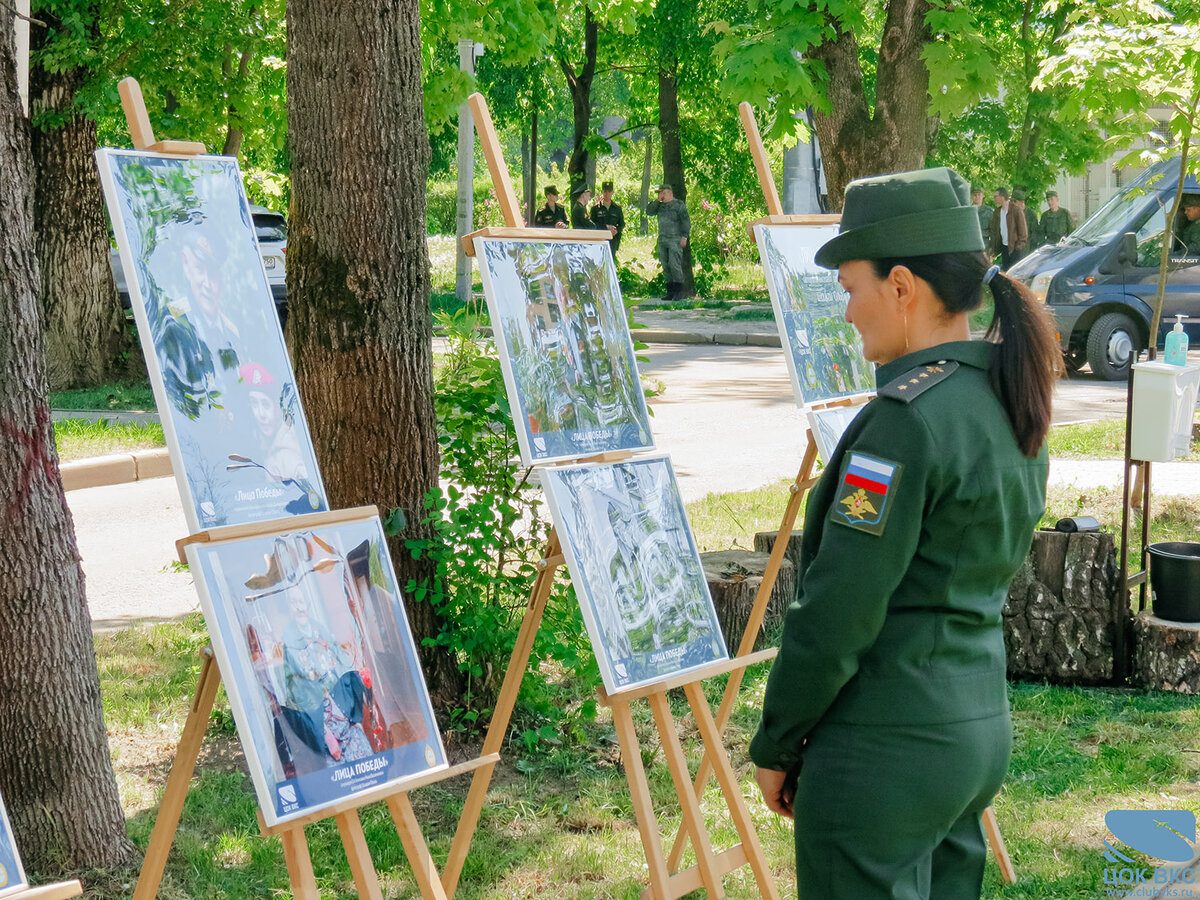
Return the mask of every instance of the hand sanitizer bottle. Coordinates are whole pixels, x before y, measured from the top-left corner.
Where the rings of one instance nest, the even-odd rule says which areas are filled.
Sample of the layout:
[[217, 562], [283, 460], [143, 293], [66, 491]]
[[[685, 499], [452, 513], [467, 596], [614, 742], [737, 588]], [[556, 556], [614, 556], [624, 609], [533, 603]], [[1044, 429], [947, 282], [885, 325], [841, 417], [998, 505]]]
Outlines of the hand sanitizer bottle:
[[1177, 321], [1172, 330], [1166, 337], [1164, 360], [1167, 363], [1180, 366], [1186, 366], [1189, 340], [1183, 326], [1184, 314], [1177, 314]]

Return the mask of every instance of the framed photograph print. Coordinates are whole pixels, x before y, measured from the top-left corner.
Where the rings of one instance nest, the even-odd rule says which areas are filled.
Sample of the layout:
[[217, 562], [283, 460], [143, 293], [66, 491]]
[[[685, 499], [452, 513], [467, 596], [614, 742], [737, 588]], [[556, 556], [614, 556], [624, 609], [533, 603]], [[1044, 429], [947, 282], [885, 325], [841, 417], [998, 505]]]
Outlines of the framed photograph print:
[[10, 824], [2, 797], [0, 797], [0, 898], [28, 887]]
[[822, 408], [808, 408], [807, 418], [821, 458], [825, 464], [829, 463], [842, 436], [850, 424], [865, 405], [860, 403], [852, 406], [833, 406]]
[[327, 500], [266, 274], [236, 159], [225, 157], [184, 157], [101, 148], [96, 157], [146, 361], [191, 532], [326, 510]]
[[814, 260], [817, 249], [838, 233], [837, 225], [755, 225], [756, 238], [797, 403], [802, 406], [873, 391], [875, 387], [874, 367], [863, 358], [859, 334], [844, 319], [848, 297], [837, 280], [837, 272], [818, 267]]
[[727, 650], [669, 459], [656, 455], [618, 463], [551, 467], [540, 474], [607, 691], [616, 693], [727, 658]]
[[611, 250], [605, 241], [556, 241], [479, 238], [474, 242], [524, 465], [565, 460], [608, 451], [652, 449], [653, 439]]
[[444, 767], [446, 758], [378, 516], [308, 530], [188, 545], [187, 552], [263, 815], [269, 825], [317, 811], [365, 791]]

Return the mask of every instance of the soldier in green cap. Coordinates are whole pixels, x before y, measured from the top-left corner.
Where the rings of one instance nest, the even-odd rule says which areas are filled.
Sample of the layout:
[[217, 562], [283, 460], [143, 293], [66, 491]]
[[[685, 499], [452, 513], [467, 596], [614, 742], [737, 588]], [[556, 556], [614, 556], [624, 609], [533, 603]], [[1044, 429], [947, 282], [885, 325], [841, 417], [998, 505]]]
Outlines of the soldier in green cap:
[[1046, 193], [1046, 200], [1049, 208], [1042, 214], [1040, 222], [1043, 240], [1044, 244], [1056, 244], [1073, 230], [1073, 225], [1069, 211], [1059, 205], [1059, 198], [1056, 191], [1051, 190]]
[[987, 236], [993, 214], [993, 207], [984, 202], [984, 192], [981, 186], [972, 186], [971, 195], [971, 203], [977, 210], [982, 233]]
[[[1028, 553], [1032, 532], [1044, 508], [1051, 393], [1061, 362], [1052, 322], [1028, 291], [987, 263], [977, 210], [968, 201], [968, 184], [944, 167], [852, 181], [846, 191], [840, 233], [816, 252], [817, 264], [836, 269], [849, 297], [845, 317], [861, 335], [866, 358], [878, 364], [878, 394], [851, 423], [808, 499], [799, 570], [800, 598], [788, 609], [778, 657], [767, 683], [761, 725], [749, 748], [765, 802], [772, 810], [795, 819], [798, 894], [806, 900], [966, 900], [980, 896], [986, 849], [980, 818], [1003, 782], [1011, 743], [1001, 613], [1010, 580]], [[983, 286], [989, 284], [996, 309], [987, 340], [970, 341], [969, 314], [980, 306]]]
[[688, 243], [691, 227], [690, 218], [684, 201], [675, 199], [672, 186], [664, 183], [658, 187], [658, 200], [649, 202], [645, 212], [658, 217], [658, 255], [662, 266], [667, 287], [667, 300], [672, 301], [681, 298], [684, 283], [683, 266], [684, 249]]

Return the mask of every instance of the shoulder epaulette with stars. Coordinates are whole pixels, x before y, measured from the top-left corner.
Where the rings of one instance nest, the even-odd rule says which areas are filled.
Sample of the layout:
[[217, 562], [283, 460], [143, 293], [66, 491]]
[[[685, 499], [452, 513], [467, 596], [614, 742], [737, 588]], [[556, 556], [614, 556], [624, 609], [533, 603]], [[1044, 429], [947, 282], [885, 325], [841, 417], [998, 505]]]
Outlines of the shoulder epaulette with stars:
[[940, 361], [936, 363], [916, 367], [877, 390], [878, 395], [892, 398], [908, 403], [934, 385], [947, 378], [960, 366], [957, 361]]

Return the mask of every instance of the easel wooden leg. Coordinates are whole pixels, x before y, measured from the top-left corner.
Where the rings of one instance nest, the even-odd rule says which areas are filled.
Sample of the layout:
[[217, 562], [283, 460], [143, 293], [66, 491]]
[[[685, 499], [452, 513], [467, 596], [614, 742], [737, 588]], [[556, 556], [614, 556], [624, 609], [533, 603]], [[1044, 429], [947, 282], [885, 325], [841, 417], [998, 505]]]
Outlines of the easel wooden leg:
[[[499, 752], [503, 744], [514, 707], [553, 584], [557, 568], [563, 563], [559, 538], [552, 529], [538, 576], [534, 584], [531, 595], [481, 752], [485, 755]], [[475, 771], [441, 880], [447, 897], [452, 897], [456, 892], [459, 878], [477, 826], [495, 766], [490, 764]]]
[[615, 729], [621, 749], [621, 755], [630, 789], [632, 803], [649, 869], [649, 888], [643, 895], [659, 900], [669, 900], [672, 896], [669, 887], [669, 874], [664, 858], [661, 837], [652, 801], [629, 702], [614, 700], [611, 707]]
[[280, 832], [285, 861], [288, 871], [294, 900], [319, 900], [319, 896], [309, 851], [303, 826]]
[[444, 889], [435, 863], [431, 855], [407, 794], [402, 793], [389, 798], [387, 803], [403, 845], [416, 882], [424, 900], [447, 900], [447, 895]]
[[700, 807], [700, 801], [693, 788], [686, 760], [666, 694], [659, 692], [649, 695], [648, 701], [659, 731], [665, 756], [682, 809], [683, 825], [692, 841], [702, 882], [710, 897], [719, 900], [725, 896], [720, 875], [716, 872], [712, 847]]
[[[778, 574], [786, 554], [804, 496], [813, 482], [812, 473], [817, 457], [817, 445], [809, 430], [808, 444], [790, 494], [769, 560], [738, 649], [737, 656], [745, 656], [753, 651]], [[715, 721], [718, 735], [723, 735], [733, 712], [744, 676], [745, 669], [736, 669], [730, 673]], [[712, 773], [713, 765], [707, 750], [702, 758], [693, 784], [695, 796], [701, 796]], [[668, 860], [669, 869], [673, 873], [677, 871], [687, 842], [682, 826], [675, 838]]]
[[723, 747], [721, 733], [713, 717], [701, 683], [686, 684], [684, 689], [706, 749], [705, 758], [712, 760], [715, 773], [745, 851], [746, 858], [755, 876], [761, 896], [770, 900], [780, 900], [773, 875], [770, 871], [738, 781]]
[[132, 900], [153, 900], [157, 894], [181, 815], [188, 789], [210, 717], [221, 676], [210, 650], [206, 650], [195, 696], [178, 747], [134, 894]]
[[1004, 840], [1000, 832], [994, 809], [990, 806], [982, 813], [982, 821], [989, 844], [996, 859], [1004, 883], [1012, 884], [1016, 882], [1015, 869], [1008, 854]]
[[367, 846], [358, 812], [354, 810], [336, 816], [336, 820], [359, 896], [363, 900], [384, 900], [376, 871]]

